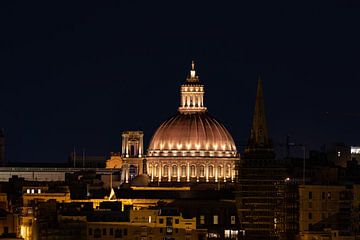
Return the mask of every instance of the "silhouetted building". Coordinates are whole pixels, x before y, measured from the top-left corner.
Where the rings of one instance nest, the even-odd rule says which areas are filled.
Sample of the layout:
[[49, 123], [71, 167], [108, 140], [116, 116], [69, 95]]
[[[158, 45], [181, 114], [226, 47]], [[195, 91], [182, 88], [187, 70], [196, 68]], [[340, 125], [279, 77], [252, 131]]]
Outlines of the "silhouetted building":
[[270, 140], [266, 123], [262, 86], [260, 77], [258, 83], [256, 100], [252, 126], [249, 141], [244, 153], [244, 157], [242, 158], [238, 167], [239, 175], [239, 191], [237, 195], [237, 202], [240, 219], [241, 229], [244, 233], [244, 239], [252, 239], [256, 240], [267, 239], [278, 239], [284, 231], [284, 191], [283, 187], [286, 169], [275, 159], [275, 155], [272, 144]]

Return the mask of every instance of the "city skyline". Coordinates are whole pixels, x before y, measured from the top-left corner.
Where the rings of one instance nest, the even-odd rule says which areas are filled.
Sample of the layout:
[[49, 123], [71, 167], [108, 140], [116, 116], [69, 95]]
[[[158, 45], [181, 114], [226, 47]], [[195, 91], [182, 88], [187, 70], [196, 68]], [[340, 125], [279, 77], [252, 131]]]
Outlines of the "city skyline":
[[[88, 155], [105, 155], [112, 151], [120, 151], [120, 133], [127, 130], [144, 130], [145, 148], [158, 125], [176, 112], [180, 97], [178, 91], [187, 76], [191, 61], [195, 59], [200, 79], [206, 86], [206, 105], [211, 113], [225, 124], [239, 146], [246, 144], [249, 136], [255, 98], [257, 77], [261, 75], [263, 80], [265, 105], [270, 135], [276, 146], [284, 143], [288, 133], [299, 143], [305, 143], [316, 149], [322, 144], [337, 141], [349, 144], [358, 144], [359, 131], [356, 126], [359, 115], [355, 98], [359, 86], [358, 57], [358, 34], [353, 30], [359, 17], [353, 9], [344, 4], [336, 4], [301, 6], [281, 3], [258, 9], [256, 4], [236, 4], [227, 6], [192, 4], [190, 9], [185, 5], [176, 10], [166, 5], [157, 6], [138, 3], [101, 3], [91, 2], [86, 5], [78, 4], [73, 5], [52, 3], [21, 5], [9, 4], [1, 16], [11, 21], [5, 27], [1, 48], [2, 79], [1, 96], [0, 127], [5, 129], [7, 160], [15, 162], [64, 162], [75, 146], [81, 152], [84, 147]], [[194, 13], [197, 17], [184, 18], [186, 12]], [[129, 13], [138, 10], [136, 17]], [[280, 8], [281, 4], [291, 8]]]

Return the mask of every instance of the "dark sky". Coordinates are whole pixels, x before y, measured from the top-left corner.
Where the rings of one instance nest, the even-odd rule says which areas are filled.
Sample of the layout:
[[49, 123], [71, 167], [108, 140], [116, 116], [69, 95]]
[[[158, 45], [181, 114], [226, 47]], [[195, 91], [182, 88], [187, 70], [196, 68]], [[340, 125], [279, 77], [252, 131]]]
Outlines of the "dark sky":
[[269, 130], [276, 146], [281, 146], [288, 133], [298, 142], [317, 148], [323, 143], [342, 142], [349, 144], [360, 144], [360, 117], [359, 100], [360, 78], [360, 5], [353, 1], [237, 1], [231, 4], [224, 1], [143, 1], [100, 1], [1, 1], [0, 24], [0, 127], [5, 129], [8, 161], [17, 162], [64, 162], [75, 145], [79, 149], [85, 148], [88, 155], [103, 155], [120, 150], [120, 135], [122, 131], [139, 129], [145, 132], [147, 145], [152, 134], [160, 123], [176, 113], [179, 100], [179, 87], [186, 79], [192, 58], [197, 62], [197, 71], [206, 88], [205, 102], [209, 112], [223, 122], [239, 145], [246, 143], [249, 134], [255, 96], [257, 75], [262, 74]]

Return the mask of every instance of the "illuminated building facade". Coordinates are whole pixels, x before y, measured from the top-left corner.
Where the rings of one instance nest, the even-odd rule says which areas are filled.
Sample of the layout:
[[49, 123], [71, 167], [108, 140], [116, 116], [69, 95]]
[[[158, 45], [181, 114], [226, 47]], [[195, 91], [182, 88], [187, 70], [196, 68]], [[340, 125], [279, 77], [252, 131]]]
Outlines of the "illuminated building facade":
[[204, 86], [200, 81], [196, 73], [193, 61], [190, 74], [185, 83], [181, 87], [180, 105], [177, 114], [161, 124], [154, 134], [148, 148], [146, 160], [147, 160], [147, 172], [152, 181], [161, 182], [233, 182], [236, 176], [235, 169], [236, 162], [240, 160], [232, 137], [225, 127], [208, 113], [204, 103]]

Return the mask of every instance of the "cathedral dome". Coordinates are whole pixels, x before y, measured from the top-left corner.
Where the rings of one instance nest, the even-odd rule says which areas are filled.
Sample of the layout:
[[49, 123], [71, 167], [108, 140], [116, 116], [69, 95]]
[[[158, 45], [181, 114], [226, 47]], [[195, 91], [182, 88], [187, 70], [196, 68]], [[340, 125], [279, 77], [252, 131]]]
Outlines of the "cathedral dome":
[[235, 157], [237, 154], [236, 147], [233, 138], [224, 126], [205, 111], [201, 112], [184, 113], [180, 112], [163, 123], [157, 130], [153, 136], [148, 149], [148, 156], [169, 156], [214, 157]]
[[180, 94], [180, 105], [178, 109], [178, 114], [161, 124], [153, 136], [148, 149], [148, 156], [177, 157], [187, 156], [194, 157], [236, 157], [237, 153], [234, 141], [230, 134], [223, 125], [207, 113], [207, 109], [204, 104], [204, 85], [200, 83], [199, 77], [196, 75], [194, 62], [193, 60], [189, 77], [186, 79], [186, 83], [181, 85]]

